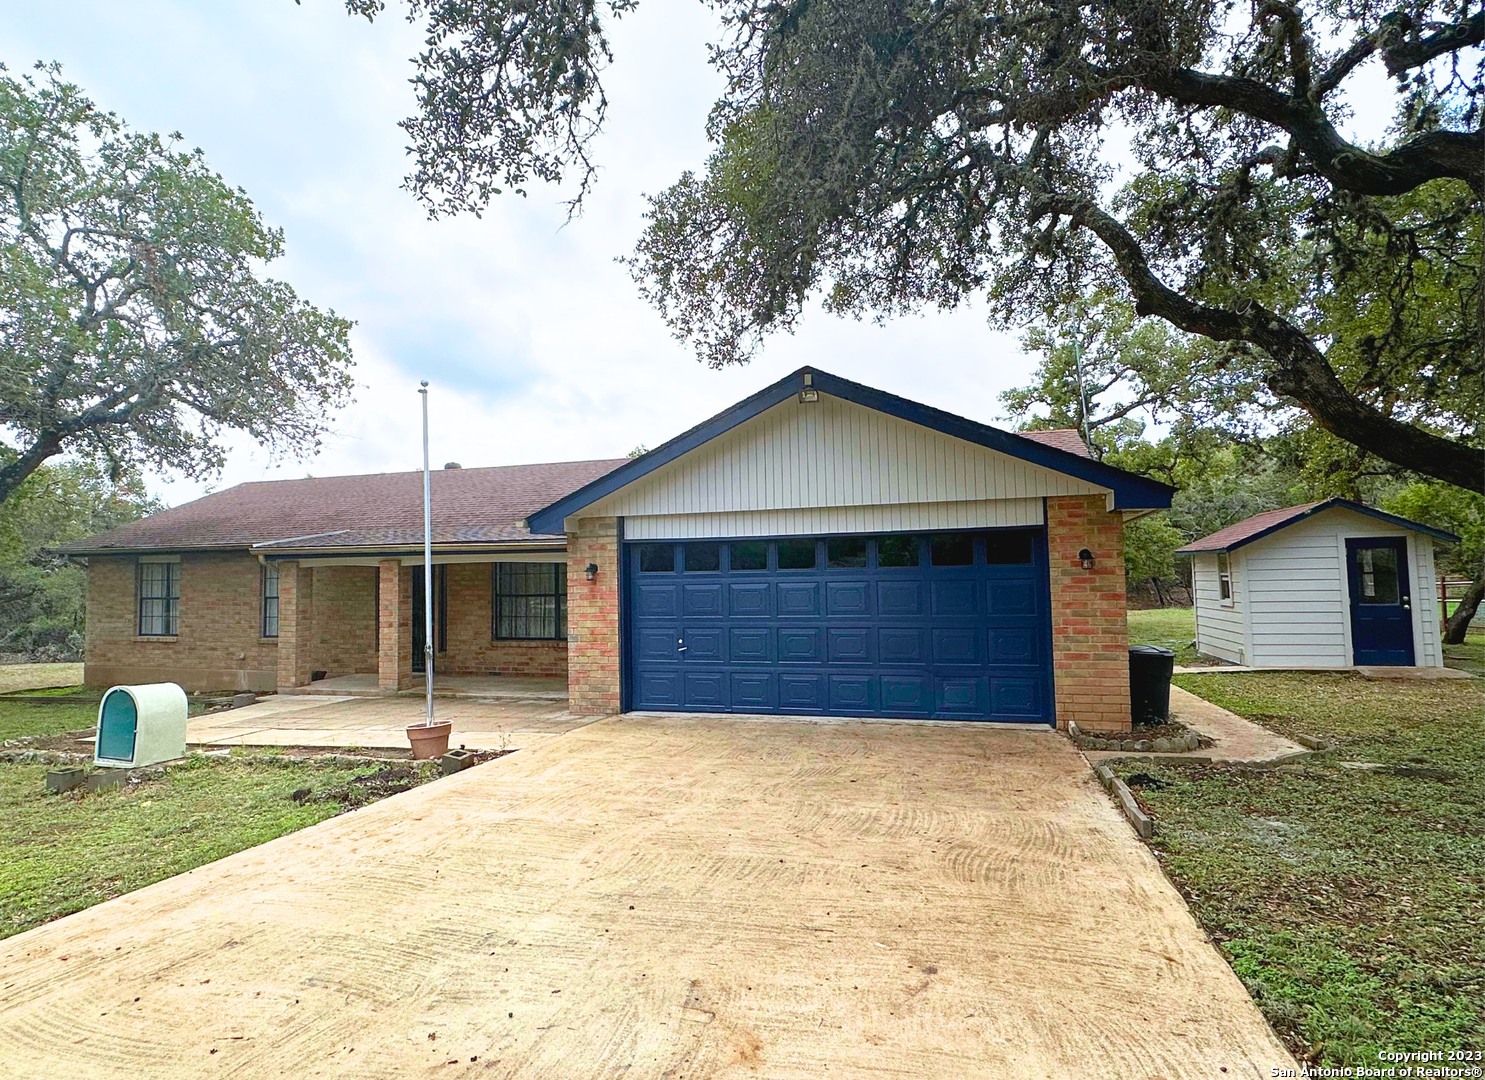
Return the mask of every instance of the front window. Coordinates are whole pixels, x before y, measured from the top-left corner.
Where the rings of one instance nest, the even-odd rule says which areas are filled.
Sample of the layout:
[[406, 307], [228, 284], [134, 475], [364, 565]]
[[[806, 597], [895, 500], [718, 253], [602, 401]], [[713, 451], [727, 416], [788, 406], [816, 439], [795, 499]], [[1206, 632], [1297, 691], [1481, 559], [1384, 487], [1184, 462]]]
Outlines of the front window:
[[566, 565], [561, 563], [496, 563], [494, 579], [494, 615], [493, 638], [497, 640], [566, 640], [567, 633]]
[[1225, 552], [1219, 552], [1217, 556], [1217, 569], [1220, 599], [1225, 602], [1232, 602], [1232, 581], [1229, 555]]
[[266, 638], [277, 638], [279, 634], [279, 571], [276, 564], [266, 563], [262, 568], [261, 594], [262, 598], [262, 636]]
[[178, 632], [179, 598], [179, 563], [174, 561], [166, 562], [151, 561], [138, 564], [138, 632], [140, 636], [175, 636]]

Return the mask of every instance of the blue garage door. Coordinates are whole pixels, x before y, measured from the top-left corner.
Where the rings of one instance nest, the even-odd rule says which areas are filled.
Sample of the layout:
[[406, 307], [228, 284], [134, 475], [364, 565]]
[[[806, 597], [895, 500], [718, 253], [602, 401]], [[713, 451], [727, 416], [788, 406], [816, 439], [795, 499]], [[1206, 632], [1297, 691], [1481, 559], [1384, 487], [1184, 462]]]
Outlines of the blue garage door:
[[626, 544], [628, 705], [631, 709], [930, 718], [1044, 723], [1052, 721], [1048, 596], [1043, 529], [735, 541], [639, 542]]

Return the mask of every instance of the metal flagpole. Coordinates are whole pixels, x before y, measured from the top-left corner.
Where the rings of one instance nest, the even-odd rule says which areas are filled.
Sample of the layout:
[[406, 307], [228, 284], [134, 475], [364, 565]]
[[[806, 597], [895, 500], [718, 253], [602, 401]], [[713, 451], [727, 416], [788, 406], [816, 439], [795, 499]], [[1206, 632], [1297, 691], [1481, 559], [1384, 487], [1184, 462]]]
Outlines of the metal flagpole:
[[431, 536], [431, 483], [429, 445], [428, 380], [422, 380], [419, 392], [422, 397], [423, 447], [423, 507], [424, 515], [425, 651], [426, 724], [431, 727], [434, 722], [434, 675], [433, 574]]

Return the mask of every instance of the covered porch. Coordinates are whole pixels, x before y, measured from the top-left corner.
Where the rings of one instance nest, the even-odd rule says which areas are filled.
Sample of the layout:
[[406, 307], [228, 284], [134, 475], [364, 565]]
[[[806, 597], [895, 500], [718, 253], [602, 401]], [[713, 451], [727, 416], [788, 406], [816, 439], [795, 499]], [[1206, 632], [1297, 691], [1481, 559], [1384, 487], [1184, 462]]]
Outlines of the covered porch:
[[[277, 682], [279, 693], [342, 696], [421, 694], [424, 688], [425, 636], [424, 566], [421, 552], [388, 554], [264, 554], [265, 575], [271, 575], [277, 635]], [[565, 700], [567, 688], [567, 554], [548, 543], [515, 545], [510, 549], [435, 553], [433, 560], [433, 657], [435, 693], [440, 696], [507, 697]]]

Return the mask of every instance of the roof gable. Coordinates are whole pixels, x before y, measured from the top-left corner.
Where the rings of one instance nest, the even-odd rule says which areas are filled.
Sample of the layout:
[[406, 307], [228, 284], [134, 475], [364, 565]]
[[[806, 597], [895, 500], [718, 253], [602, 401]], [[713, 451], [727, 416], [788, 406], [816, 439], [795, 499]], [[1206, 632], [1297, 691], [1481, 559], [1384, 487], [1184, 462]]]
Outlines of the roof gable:
[[565, 518], [592, 506], [707, 445], [811, 387], [823, 395], [857, 405], [1082, 482], [1093, 489], [1112, 491], [1116, 509], [1167, 508], [1173, 489], [1163, 484], [1108, 466], [1068, 447], [1065, 436], [1056, 435], [1059, 445], [1028, 438], [959, 417], [810, 368], [803, 368], [647, 453], [533, 514], [529, 522], [533, 532], [560, 532]]
[[1194, 541], [1178, 550], [1176, 554], [1193, 554], [1232, 551], [1327, 511], [1339, 509], [1359, 514], [1448, 543], [1458, 542], [1459, 536], [1351, 500], [1333, 498], [1326, 500], [1262, 512]]

